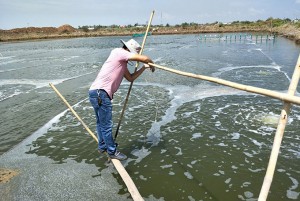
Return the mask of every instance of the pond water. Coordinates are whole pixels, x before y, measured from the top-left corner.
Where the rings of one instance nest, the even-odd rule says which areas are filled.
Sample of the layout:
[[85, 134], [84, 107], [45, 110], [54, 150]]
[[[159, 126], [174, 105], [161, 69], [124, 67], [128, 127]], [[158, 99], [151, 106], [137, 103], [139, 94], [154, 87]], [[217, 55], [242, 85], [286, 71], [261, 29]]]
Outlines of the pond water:
[[[146, 71], [135, 81], [117, 140], [120, 150], [128, 156], [124, 164], [143, 197], [148, 200], [257, 200], [263, 182], [281, 109], [283, 105], [281, 101], [258, 95], [248, 93], [200, 80], [185, 77], [158, 70], [153, 73]], [[18, 185], [10, 186], [15, 191], [8, 191], [12, 200], [22, 197], [26, 200], [36, 200], [41, 198], [37, 194], [45, 194], [44, 199], [62, 199], [63, 189], [57, 186], [66, 184], [58, 178], [65, 174], [52, 174], [48, 172], [54, 168], [61, 171], [71, 169], [78, 176], [65, 182], [84, 181], [88, 184], [68, 190], [73, 200], [82, 200], [83, 191], [93, 192], [88, 195], [84, 194], [87, 200], [99, 199], [101, 195], [115, 193], [121, 197], [109, 199], [127, 199], [129, 195], [121, 178], [105, 163], [106, 157], [97, 155], [97, 145], [49, 86], [51, 81], [70, 103], [88, 126], [95, 132], [95, 119], [93, 110], [88, 99], [88, 89], [111, 50], [121, 45], [120, 39], [129, 40], [125, 37], [103, 37], [37, 41], [0, 44], [0, 153], [0, 167], [13, 167], [22, 170], [26, 176], [19, 176]], [[215, 77], [247, 85], [283, 92], [287, 91], [300, 50], [300, 46], [286, 39], [278, 37], [273, 41], [263, 41], [258, 43], [249, 39], [237, 41], [199, 40], [199, 35], [173, 35], [157, 36], [153, 35], [148, 37], [144, 52], [157, 64], [188, 72]], [[300, 106], [293, 105], [285, 133], [268, 200], [298, 200], [300, 192]], [[129, 84], [125, 79], [113, 99], [113, 110], [114, 132], [128, 91]], [[98, 193], [95, 189], [97, 179], [104, 177], [114, 180], [117, 184], [115, 192], [104, 190]], [[41, 184], [51, 176], [55, 181], [52, 185], [57, 191], [53, 192]], [[44, 180], [31, 175], [41, 168], [48, 173], [43, 175]], [[77, 166], [89, 168], [94, 167], [93, 176], [84, 171], [75, 170]], [[39, 193], [29, 187], [34, 184], [41, 185]], [[11, 184], [6, 184], [0, 188], [4, 192]], [[142, 43], [142, 38], [135, 38], [138, 42]], [[134, 71], [134, 66], [129, 66], [130, 71]], [[87, 181], [82, 177], [90, 177]]]

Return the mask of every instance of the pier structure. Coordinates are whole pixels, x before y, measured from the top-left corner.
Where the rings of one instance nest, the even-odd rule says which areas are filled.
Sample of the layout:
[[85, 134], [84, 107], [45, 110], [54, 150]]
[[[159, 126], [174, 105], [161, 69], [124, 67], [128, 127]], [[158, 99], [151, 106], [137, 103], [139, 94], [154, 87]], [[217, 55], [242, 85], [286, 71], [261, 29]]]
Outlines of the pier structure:
[[217, 41], [222, 42], [220, 41], [230, 42], [234, 42], [251, 41], [256, 43], [271, 42], [271, 41], [274, 42], [276, 37], [276, 35], [274, 34], [249, 34], [245, 33], [243, 34], [225, 34], [227, 35], [221, 34], [201, 34], [197, 39], [202, 42]]

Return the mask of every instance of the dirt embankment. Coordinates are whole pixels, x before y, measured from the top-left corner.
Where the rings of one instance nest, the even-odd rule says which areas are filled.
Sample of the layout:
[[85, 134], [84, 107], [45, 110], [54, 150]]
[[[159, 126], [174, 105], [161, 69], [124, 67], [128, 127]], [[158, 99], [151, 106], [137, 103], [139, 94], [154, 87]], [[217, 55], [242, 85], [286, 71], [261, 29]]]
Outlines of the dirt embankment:
[[71, 36], [78, 31], [76, 29], [69, 25], [63, 25], [57, 28], [55, 27], [35, 27], [19, 28], [8, 30], [0, 30], [0, 41], [11, 41], [24, 40], [39, 39], [58, 38], [66, 36]]
[[[144, 33], [146, 28], [131, 27], [127, 28], [126, 27], [102, 28], [96, 30], [92, 30], [76, 29], [69, 25], [64, 25], [57, 28], [53, 27], [36, 27], [20, 28], [8, 30], [0, 30], [0, 41], [13, 41], [24, 40], [45, 39], [62, 38], [85, 37], [110, 36], [114, 36], [131, 35], [137, 33]], [[296, 27], [291, 24], [285, 24], [281, 26], [275, 27], [271, 29], [269, 26], [265, 25], [261, 26], [233, 25], [223, 25], [215, 24], [213, 25], [206, 25], [184, 26], [154, 27], [150, 30], [153, 35], [174, 34], [189, 34], [212, 33], [242, 32], [263, 32], [267, 34], [273, 34], [280, 35], [295, 41], [298, 44], [300, 44], [300, 28]]]

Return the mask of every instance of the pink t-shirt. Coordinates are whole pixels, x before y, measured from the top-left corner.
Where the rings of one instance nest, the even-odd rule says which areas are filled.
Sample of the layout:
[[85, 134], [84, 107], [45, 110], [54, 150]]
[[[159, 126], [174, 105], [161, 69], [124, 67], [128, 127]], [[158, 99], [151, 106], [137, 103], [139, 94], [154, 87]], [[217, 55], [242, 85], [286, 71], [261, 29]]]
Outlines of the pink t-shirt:
[[111, 52], [108, 58], [103, 65], [95, 80], [92, 84], [90, 88], [90, 90], [99, 89], [103, 89], [107, 92], [111, 99], [113, 98], [113, 94], [117, 91], [121, 83], [124, 76], [126, 70], [128, 70], [127, 67], [127, 63], [128, 59], [134, 55], [134, 53], [129, 52], [122, 48], [116, 48], [111, 51]]

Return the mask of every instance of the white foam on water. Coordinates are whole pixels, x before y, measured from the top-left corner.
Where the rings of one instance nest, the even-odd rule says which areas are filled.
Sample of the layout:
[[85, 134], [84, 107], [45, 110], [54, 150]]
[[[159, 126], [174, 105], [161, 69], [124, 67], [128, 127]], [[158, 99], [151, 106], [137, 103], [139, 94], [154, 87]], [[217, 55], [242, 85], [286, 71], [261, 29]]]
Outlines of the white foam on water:
[[254, 144], [258, 146], [260, 149], [264, 144], [265, 146], [265, 144], [257, 141], [257, 140], [250, 138], [249, 138], [253, 143]]
[[251, 185], [251, 182], [244, 182], [242, 185], [242, 187], [247, 187]]
[[249, 199], [250, 198], [252, 198], [254, 194], [252, 192], [248, 191], [247, 191], [245, 192], [244, 193], [245, 197]]
[[3, 56], [0, 52], [0, 60], [10, 59], [16, 57], [14, 56]]
[[199, 138], [203, 137], [201, 133], [194, 133], [191, 139], [190, 137], [191, 142], [192, 141], [195, 141], [193, 140]]
[[178, 153], [175, 155], [183, 155], [182, 150], [180, 147], [176, 147], [174, 148], [178, 150]]
[[189, 172], [184, 172], [184, 175], [189, 179], [193, 179], [193, 177], [191, 173]]
[[263, 171], [265, 169], [259, 169], [261, 168], [254, 169], [248, 168], [248, 170], [254, 173]]
[[24, 67], [20, 68], [14, 68], [10, 69], [0, 70], [0, 73], [6, 72], [15, 71], [22, 69], [31, 68], [29, 67]]
[[75, 79], [92, 73], [92, 72], [84, 74], [81, 75], [68, 78], [52, 80], [47, 80], [29, 79], [4, 79], [0, 80], [0, 86], [9, 85], [21, 85], [19, 86], [26, 85], [30, 85], [34, 86], [34, 88], [29, 90], [17, 90], [13, 93], [0, 99], [0, 103], [2, 101], [10, 98], [24, 93], [28, 93], [32, 91], [33, 90], [49, 86], [49, 83], [52, 83], [53, 85], [57, 85], [69, 80]]
[[166, 165], [160, 166], [163, 170], [164, 169], [170, 168], [174, 165], [171, 164]]
[[195, 160], [190, 163], [193, 165], [199, 160]]
[[266, 57], [270, 60], [272, 65], [276, 68], [273, 68], [284, 74], [286, 78], [290, 81], [291, 81], [291, 79], [286, 72], [281, 71], [281, 66], [277, 65], [275, 61], [270, 57], [262, 51], [263, 50], [259, 48], [255, 50], [259, 51]]
[[[24, 59], [16, 59], [12, 60], [6, 61], [2, 61], [1, 60], [0, 65], [12, 64], [13, 63], [22, 62], [26, 60]], [[7, 56], [6, 58], [8, 58]], [[12, 58], [11, 56], [10, 58]], [[4, 60], [3, 58], [2, 60]]]
[[225, 183], [228, 184], [231, 182], [231, 178], [229, 178], [225, 180]]
[[251, 158], [253, 157], [253, 155], [247, 152], [243, 152], [245, 155]]
[[[287, 150], [292, 153], [293, 153], [294, 156], [296, 156], [296, 158], [300, 158], [300, 150], [294, 150], [290, 148]], [[297, 146], [297, 148], [298, 148], [298, 147]]]
[[276, 114], [275, 114], [272, 112], [268, 113], [261, 113], [255, 116], [255, 120], [256, 119], [261, 122], [267, 125], [276, 126], [278, 125], [278, 120], [279, 122], [280, 115]]
[[165, 149], [161, 149], [161, 152], [160, 153], [162, 154], [167, 152], [167, 150]]
[[222, 176], [218, 173], [215, 173], [212, 175], [217, 176]]
[[189, 201], [195, 201], [195, 200], [192, 196], [188, 196]]
[[223, 147], [225, 147], [229, 146], [223, 143], [220, 143], [216, 145]]
[[76, 58], [80, 57], [78, 56], [65, 56], [62, 60], [62, 61], [66, 61]]
[[47, 143], [51, 143], [54, 138], [52, 137], [48, 138], [47, 139]]
[[[232, 95], [241, 94], [241, 92], [237, 90], [226, 87], [219, 86], [217, 87], [209, 85], [198, 85], [193, 87], [185, 86], [172, 86], [164, 85], [150, 84], [152, 85], [156, 85], [167, 89], [172, 99], [171, 102], [171, 106], [167, 109], [165, 114], [162, 118], [162, 120], [158, 122], [154, 122], [151, 127], [147, 134], [148, 142], [152, 142], [152, 146], [156, 146], [159, 142], [161, 137], [160, 128], [176, 119], [175, 113], [179, 107], [185, 103], [210, 97], [228, 95]], [[174, 97], [173, 94], [177, 94]], [[188, 99], [185, 97], [189, 97]]]
[[186, 165], [190, 168], [193, 168], [193, 166], [189, 164]]
[[187, 45], [179, 47], [179, 49], [191, 49], [189, 48], [193, 47], [193, 45]]
[[139, 178], [142, 180], [147, 181], [147, 178], [142, 175], [139, 175]]
[[223, 175], [225, 174], [225, 172], [221, 170], [219, 170], [219, 173]]
[[165, 201], [164, 197], [157, 198], [156, 199], [153, 194], [149, 195], [149, 197], [144, 199], [147, 201], [149, 200], [150, 201]]
[[231, 168], [235, 170], [239, 168], [238, 167], [234, 165], [232, 165]]
[[286, 172], [286, 170], [282, 169], [277, 169], [278, 172]]
[[151, 150], [150, 152], [148, 148], [147, 150], [145, 147], [141, 147], [143, 148], [139, 150], [140, 149], [136, 149], [131, 152], [131, 154], [137, 157], [135, 160], [134, 158], [135, 164], [140, 162], [141, 160], [145, 158], [149, 155], [151, 154]]
[[212, 135], [208, 137], [211, 139], [215, 139], [216, 137], [216, 135]]
[[274, 69], [280, 71], [280, 66], [276, 65], [250, 65], [248, 66], [233, 66], [220, 68], [219, 67], [218, 72], [212, 74], [212, 76], [217, 77], [218, 77], [222, 74], [226, 72], [242, 69], [253, 68], [257, 68], [262, 69], [260, 68], [269, 69]]
[[230, 139], [237, 140], [240, 138], [240, 134], [238, 133], [231, 133], [233, 134], [229, 134], [233, 137]]
[[298, 180], [294, 179], [296, 178], [290, 177], [289, 177], [291, 180], [293, 184], [287, 191], [287, 197], [290, 199], [298, 200], [298, 199], [300, 192], [299, 192], [293, 191], [298, 188], [299, 184]]
[[68, 127], [65, 125], [61, 126], [60, 127], [58, 126], [52, 126], [50, 129], [49, 127], [49, 131], [58, 131], [62, 132]]

